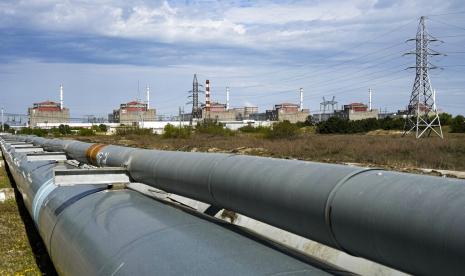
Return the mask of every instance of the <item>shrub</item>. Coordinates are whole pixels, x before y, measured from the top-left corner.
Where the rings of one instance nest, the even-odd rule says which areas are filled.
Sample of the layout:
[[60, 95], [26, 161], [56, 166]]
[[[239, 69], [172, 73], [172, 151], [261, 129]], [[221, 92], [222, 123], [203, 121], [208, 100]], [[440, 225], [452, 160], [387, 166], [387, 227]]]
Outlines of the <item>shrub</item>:
[[36, 128], [22, 128], [19, 132], [19, 134], [30, 135], [35, 135], [41, 137], [46, 136], [48, 133], [48, 131], [44, 129]]
[[268, 130], [264, 137], [272, 139], [293, 138], [296, 137], [299, 133], [299, 127], [295, 124], [293, 124], [286, 120], [287, 121], [280, 122], [273, 124], [272, 128]]
[[450, 132], [457, 133], [465, 133], [465, 117], [461, 115], [458, 115], [452, 119], [451, 122], [450, 128]]
[[100, 124], [98, 127], [100, 132], [107, 132], [108, 128], [107, 129], [107, 125], [103, 124]]
[[167, 124], [164, 128], [163, 138], [188, 138], [190, 137], [192, 132], [192, 128], [188, 126], [178, 127], [175, 126], [170, 124]]
[[405, 119], [401, 118], [394, 118], [389, 117], [379, 120], [380, 122], [381, 128], [385, 130], [403, 130], [404, 128], [405, 123]]
[[94, 135], [94, 131], [91, 129], [84, 128], [80, 128], [78, 131], [78, 135], [83, 136], [90, 136]]
[[197, 123], [196, 129], [195, 127], [196, 132], [201, 133], [214, 135], [225, 136], [233, 136], [235, 133], [231, 130], [227, 128], [225, 128], [224, 124], [218, 122], [214, 120], [204, 120], [202, 121]]
[[338, 134], [349, 133], [362, 133], [380, 129], [389, 130], [402, 130], [404, 126], [405, 120], [400, 118], [393, 119], [389, 117], [383, 119], [379, 119], [372, 118], [354, 121], [343, 119], [336, 117], [332, 117], [324, 122], [320, 122], [317, 126], [317, 132], [323, 134], [340, 133]]
[[453, 118], [451, 114], [447, 113], [440, 113], [439, 116], [439, 120], [440, 118], [441, 125], [445, 126], [446, 125], [451, 125], [452, 121], [452, 117]]
[[66, 125], [60, 124], [58, 128], [59, 133], [63, 135], [67, 135], [72, 133], [71, 129], [70, 129], [69, 125]]
[[349, 121], [336, 117], [332, 117], [327, 120], [328, 121], [321, 122], [317, 124], [317, 132], [322, 134], [341, 133], [347, 133], [347, 132], [349, 128]]
[[242, 127], [238, 129], [240, 132], [247, 133], [265, 133], [269, 131], [270, 129], [269, 127], [259, 126], [255, 127], [251, 125], [247, 125], [247, 126]]
[[[6, 133], [7, 132], [10, 130], [10, 126], [8, 124], [4, 123], [3, 125], [3, 129]], [[1, 122], [0, 125], [1, 127]]]
[[126, 126], [121, 126], [116, 129], [116, 134], [119, 135], [123, 136], [126, 135], [151, 135], [153, 134], [151, 129], [147, 129], [143, 128]]

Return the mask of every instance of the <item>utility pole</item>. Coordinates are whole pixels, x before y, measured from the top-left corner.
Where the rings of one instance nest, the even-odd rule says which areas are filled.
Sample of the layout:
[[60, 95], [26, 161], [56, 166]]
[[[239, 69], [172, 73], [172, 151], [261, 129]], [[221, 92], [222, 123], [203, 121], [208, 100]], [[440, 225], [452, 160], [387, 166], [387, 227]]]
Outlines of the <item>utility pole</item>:
[[440, 41], [426, 31], [426, 25], [425, 21], [426, 17], [422, 16], [419, 23], [416, 38], [407, 41], [416, 41], [416, 50], [405, 54], [412, 54], [416, 56], [416, 66], [408, 68], [415, 68], [416, 74], [407, 110], [407, 114], [403, 136], [407, 135], [414, 131], [417, 139], [424, 135], [429, 136], [433, 132], [443, 139], [443, 135], [439, 115], [436, 108], [436, 100], [428, 73], [430, 69], [436, 69], [437, 67], [431, 64], [428, 60], [428, 56], [442, 55], [440, 53], [429, 48], [430, 42]]

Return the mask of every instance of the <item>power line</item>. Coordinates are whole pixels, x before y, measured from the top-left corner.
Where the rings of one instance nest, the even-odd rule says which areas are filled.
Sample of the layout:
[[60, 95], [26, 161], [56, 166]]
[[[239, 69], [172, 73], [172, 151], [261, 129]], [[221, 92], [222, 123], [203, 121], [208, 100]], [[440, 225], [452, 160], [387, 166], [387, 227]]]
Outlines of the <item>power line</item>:
[[430, 14], [426, 16], [428, 17], [434, 17], [439, 16], [452, 15], [461, 14], [465, 14], [465, 11], [460, 11], [456, 12], [450, 12], [439, 14]]
[[462, 27], [451, 23], [440, 21], [442, 20], [434, 19], [429, 19], [432, 21], [436, 22], [449, 26], [457, 28], [463, 30], [465, 30], [465, 27]]

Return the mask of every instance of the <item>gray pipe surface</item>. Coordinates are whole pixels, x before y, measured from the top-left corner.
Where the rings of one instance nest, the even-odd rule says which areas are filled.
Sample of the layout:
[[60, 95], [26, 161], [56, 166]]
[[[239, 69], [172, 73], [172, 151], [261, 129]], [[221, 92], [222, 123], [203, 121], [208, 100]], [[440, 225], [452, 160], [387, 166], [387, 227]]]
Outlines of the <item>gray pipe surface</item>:
[[[15, 152], [15, 148], [0, 140], [1, 148], [6, 161], [27, 208], [37, 227], [57, 271], [61, 275], [274, 275], [278, 274], [301, 275], [328, 275], [333, 274], [350, 275], [346, 272], [291, 251], [271, 242], [249, 233], [238, 227], [154, 200], [139, 193], [128, 189], [110, 190], [101, 185], [88, 185], [56, 186], [52, 174], [55, 168], [77, 169], [66, 164], [52, 161], [27, 161], [27, 154]], [[57, 140], [52, 142], [36, 138], [53, 149], [62, 149]], [[63, 145], [77, 145], [67, 142]]]
[[189, 197], [237, 212], [354, 255], [366, 258], [409, 273], [423, 275], [457, 275], [465, 271], [465, 180], [412, 174], [302, 161], [224, 154], [177, 152], [139, 149], [117, 146], [92, 144], [73, 141], [45, 141], [41, 138], [25, 138], [24, 141], [67, 152], [71, 157], [100, 166], [125, 166], [134, 180], [173, 193]]

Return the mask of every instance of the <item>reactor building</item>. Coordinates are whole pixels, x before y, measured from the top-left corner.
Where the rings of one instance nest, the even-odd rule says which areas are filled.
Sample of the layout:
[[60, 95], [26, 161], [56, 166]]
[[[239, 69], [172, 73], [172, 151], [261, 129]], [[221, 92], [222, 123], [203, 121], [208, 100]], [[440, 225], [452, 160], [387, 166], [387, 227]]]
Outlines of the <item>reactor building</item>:
[[113, 123], [118, 123], [128, 125], [132, 125], [136, 124], [140, 122], [144, 122], [155, 121], [156, 114], [156, 110], [150, 108], [148, 103], [144, 103], [140, 101], [131, 101], [131, 102], [120, 104], [119, 108], [114, 110], [109, 116], [109, 121]]
[[35, 128], [38, 124], [59, 123], [64, 124], [69, 123], [70, 119], [70, 113], [69, 109], [63, 106], [63, 85], [60, 85], [60, 101], [59, 103], [52, 101], [47, 101], [36, 103], [34, 103], [32, 107], [28, 108], [29, 126]]
[[138, 100], [133, 101], [126, 103], [120, 104], [119, 109], [112, 110], [114, 111], [108, 115], [108, 119], [110, 123], [118, 123], [126, 125], [136, 125], [143, 122], [151, 122], [156, 120], [156, 110], [150, 107], [150, 90], [149, 86], [146, 86], [146, 102]]
[[378, 117], [378, 110], [369, 108], [370, 107], [365, 104], [361, 103], [349, 103], [351, 104], [344, 105], [342, 110], [337, 112], [336, 112], [339, 116], [341, 118], [351, 120], [359, 120], [373, 118], [377, 119]]

